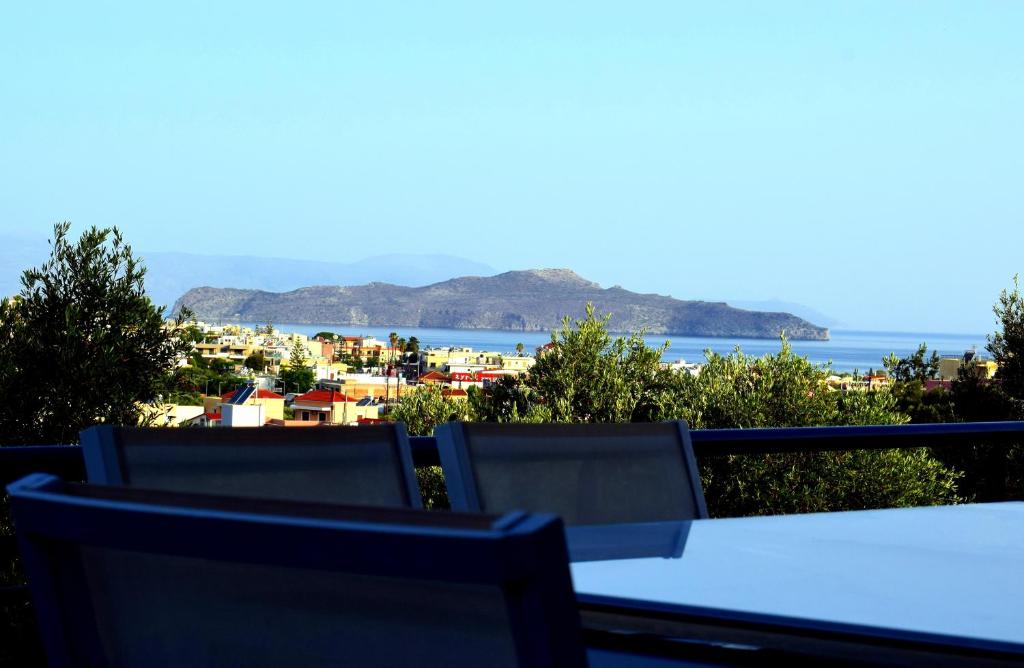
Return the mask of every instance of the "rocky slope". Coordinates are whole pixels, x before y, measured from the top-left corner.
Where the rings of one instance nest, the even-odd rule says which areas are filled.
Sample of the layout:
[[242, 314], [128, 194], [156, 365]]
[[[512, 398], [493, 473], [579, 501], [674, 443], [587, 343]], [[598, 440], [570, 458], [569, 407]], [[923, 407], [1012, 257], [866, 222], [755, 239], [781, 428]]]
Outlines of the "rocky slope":
[[191, 289], [175, 302], [174, 311], [186, 305], [201, 319], [252, 322], [331, 324], [337, 325], [493, 329], [523, 331], [545, 331], [559, 326], [563, 317], [582, 318], [587, 303], [592, 301], [598, 314], [611, 313], [610, 329], [619, 333], [644, 329], [649, 333], [691, 336], [771, 338], [784, 331], [790, 339], [827, 340], [829, 330], [787, 313], [740, 310], [719, 302], [685, 301], [659, 295], [634, 293], [617, 286], [605, 289], [565, 268], [506, 272], [492, 277], [462, 277], [416, 288], [380, 283], [357, 286], [313, 286], [282, 293], [224, 288], [203, 287]]

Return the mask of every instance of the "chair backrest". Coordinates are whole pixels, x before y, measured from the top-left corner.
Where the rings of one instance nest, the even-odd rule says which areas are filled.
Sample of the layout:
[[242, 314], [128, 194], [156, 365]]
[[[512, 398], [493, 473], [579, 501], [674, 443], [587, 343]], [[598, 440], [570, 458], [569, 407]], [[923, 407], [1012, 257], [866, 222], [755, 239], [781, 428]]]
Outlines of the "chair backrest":
[[514, 509], [560, 514], [566, 525], [603, 524], [681, 520], [708, 517], [686, 422], [613, 424], [541, 424], [447, 423], [434, 430], [452, 509], [498, 513]]
[[297, 428], [138, 428], [94, 426], [80, 433], [89, 483], [108, 485], [122, 485], [170, 491], [328, 503], [377, 505], [392, 507], [422, 507], [408, 438], [403, 424]]
[[512, 513], [499, 518], [417, 510], [335, 506], [67, 484], [49, 475], [35, 474], [8, 487], [23, 559], [51, 666], [202, 667], [225, 666], [584, 666], [585, 658], [561, 523], [555, 516]]

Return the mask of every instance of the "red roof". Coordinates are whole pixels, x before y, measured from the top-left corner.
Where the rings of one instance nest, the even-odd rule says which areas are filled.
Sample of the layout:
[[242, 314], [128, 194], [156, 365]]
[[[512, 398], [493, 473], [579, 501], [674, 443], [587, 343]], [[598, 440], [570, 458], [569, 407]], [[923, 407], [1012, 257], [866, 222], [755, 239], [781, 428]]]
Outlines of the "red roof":
[[446, 389], [442, 391], [442, 396], [468, 396], [468, 391], [456, 388], [450, 390]]
[[419, 377], [420, 380], [448, 380], [448, 376], [443, 373], [439, 371], [434, 370], [420, 376]]
[[348, 402], [356, 402], [357, 399], [332, 389], [330, 390], [315, 390], [295, 397], [294, 402], [320, 402], [325, 403]]
[[209, 420], [213, 421], [214, 420], [222, 420], [222, 414], [218, 412], [212, 413], [204, 413], [205, 417]]
[[[260, 388], [255, 394], [255, 398], [264, 399], [283, 399], [283, 396], [271, 391]], [[221, 395], [222, 401], [227, 401], [234, 395], [235, 391], [230, 391]]]

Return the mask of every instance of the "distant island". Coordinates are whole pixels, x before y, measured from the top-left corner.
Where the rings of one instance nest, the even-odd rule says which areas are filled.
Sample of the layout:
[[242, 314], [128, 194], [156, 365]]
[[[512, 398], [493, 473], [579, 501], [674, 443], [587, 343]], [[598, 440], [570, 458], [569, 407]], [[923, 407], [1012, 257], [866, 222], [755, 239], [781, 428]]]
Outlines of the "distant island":
[[687, 301], [660, 295], [635, 293], [617, 286], [605, 289], [567, 269], [537, 269], [508, 272], [488, 277], [461, 277], [421, 287], [409, 287], [377, 282], [359, 286], [310, 286], [286, 292], [226, 288], [200, 287], [189, 290], [174, 303], [174, 313], [185, 305], [201, 319], [309, 324], [505, 330], [512, 331], [548, 331], [559, 327], [564, 316], [582, 318], [586, 304], [591, 301], [599, 314], [612, 313], [609, 328], [617, 333], [644, 330], [651, 334], [709, 337], [773, 338], [783, 332], [792, 340], [828, 340], [830, 331], [788, 313], [741, 310], [722, 302]]

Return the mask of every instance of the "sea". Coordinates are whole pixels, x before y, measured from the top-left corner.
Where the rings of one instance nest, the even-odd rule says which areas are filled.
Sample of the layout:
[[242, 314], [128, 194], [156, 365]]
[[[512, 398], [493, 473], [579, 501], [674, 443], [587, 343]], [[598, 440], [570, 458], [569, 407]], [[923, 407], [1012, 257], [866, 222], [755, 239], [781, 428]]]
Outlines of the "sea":
[[[833, 329], [829, 341], [790, 341], [793, 352], [818, 365], [829, 365], [833, 371], [865, 371], [882, 368], [882, 358], [892, 352], [901, 357], [914, 353], [922, 342], [928, 345], [929, 352], [935, 350], [942, 356], [961, 356], [966, 351], [974, 349], [983, 353], [987, 340], [985, 334], [891, 332]], [[329, 325], [274, 323], [275, 329], [285, 332], [295, 332], [310, 335], [325, 331], [348, 335], [367, 335], [386, 341], [390, 332], [394, 331], [404, 338], [417, 337], [421, 347], [469, 347], [474, 349], [510, 353], [515, 351], [517, 343], [522, 343], [528, 353], [551, 340], [551, 332], [525, 332], [490, 330], [387, 327], [360, 327]], [[668, 341], [669, 346], [662, 359], [667, 362], [683, 361], [702, 364], [707, 350], [726, 355], [738, 348], [748, 355], [759, 356], [780, 351], [781, 344], [778, 339], [692, 337], [652, 335], [645, 337], [648, 345], [656, 347]], [[249, 327], [262, 327], [266, 323], [241, 323]]]

